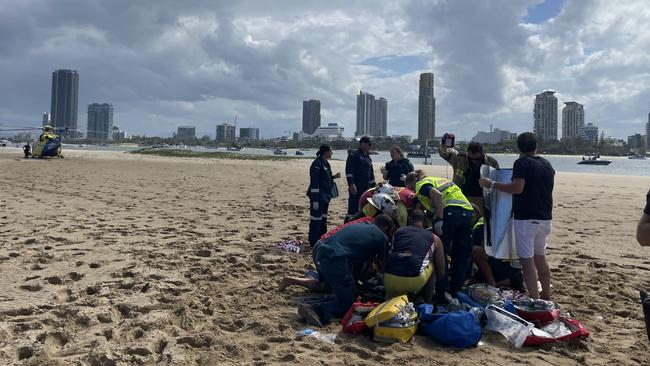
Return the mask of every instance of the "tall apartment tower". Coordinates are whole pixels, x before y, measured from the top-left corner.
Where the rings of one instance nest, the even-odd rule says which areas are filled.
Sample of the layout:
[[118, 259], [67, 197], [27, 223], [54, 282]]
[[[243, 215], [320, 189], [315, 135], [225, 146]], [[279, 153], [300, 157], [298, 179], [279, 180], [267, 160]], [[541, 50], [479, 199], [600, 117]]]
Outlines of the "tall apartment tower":
[[374, 137], [387, 137], [387, 100], [384, 98], [374, 99], [373, 112], [373, 117], [371, 123], [370, 135]]
[[558, 114], [558, 110], [557, 99], [554, 95], [555, 91], [548, 90], [536, 95], [536, 98], [534, 102], [534, 121], [533, 132], [539, 141], [550, 141], [557, 140]]
[[375, 99], [375, 95], [361, 91], [357, 97], [357, 103], [356, 126], [355, 136], [360, 136], [387, 137], [387, 100], [384, 98]]
[[580, 136], [580, 131], [584, 126], [584, 107], [585, 106], [573, 101], [571, 102], [565, 102], [565, 106], [562, 110], [562, 140], [572, 140]]
[[435, 108], [434, 85], [434, 73], [420, 73], [419, 87], [418, 120], [418, 139], [421, 143], [426, 139], [431, 140], [435, 138]]
[[310, 135], [314, 133], [321, 123], [320, 104], [320, 100], [309, 100], [307, 101], [303, 101], [302, 129], [303, 132]]
[[105, 103], [101, 104], [97, 103], [88, 105], [87, 130], [87, 138], [89, 139], [112, 140], [113, 136], [113, 105]]
[[355, 136], [371, 135], [371, 122], [373, 118], [373, 111], [375, 104], [375, 99], [374, 95], [360, 91], [357, 97], [356, 125]]
[[63, 129], [67, 127], [68, 131], [63, 131], [63, 135], [73, 137], [77, 136], [78, 91], [79, 83], [79, 75], [76, 70], [60, 69], [52, 72], [51, 107], [50, 115], [52, 127]]

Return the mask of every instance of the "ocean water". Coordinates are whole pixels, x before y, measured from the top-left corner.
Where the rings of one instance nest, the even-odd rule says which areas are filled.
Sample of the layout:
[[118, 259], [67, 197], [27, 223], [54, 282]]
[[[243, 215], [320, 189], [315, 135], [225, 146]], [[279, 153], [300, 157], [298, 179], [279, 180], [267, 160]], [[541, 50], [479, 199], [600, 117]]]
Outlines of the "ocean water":
[[[642, 176], [650, 176], [650, 160], [635, 160], [624, 157], [601, 157], [612, 161], [611, 165], [605, 166], [577, 165], [578, 161], [582, 160], [582, 156], [546, 155], [542, 155], [550, 161], [556, 171], [561, 172], [587, 173], [621, 175]], [[121, 151], [128, 151], [136, 149], [135, 147], [105, 146], [99, 146], [91, 145], [80, 147], [73, 145], [65, 146], [64, 144], [63, 149], [80, 150], [98, 150]], [[500, 167], [505, 168], [511, 168], [518, 155], [514, 154], [491, 154], [499, 163]], [[266, 155], [273, 155], [272, 149], [265, 149], [247, 148], [240, 152], [228, 152], [236, 154], [240, 153]], [[390, 155], [388, 151], [380, 151], [375, 155], [371, 155], [373, 162], [386, 162], [390, 160]], [[332, 160], [344, 160], [347, 158], [347, 150], [334, 150]], [[444, 166], [448, 164], [436, 154], [433, 154], [432, 165]], [[305, 157], [315, 157], [317, 149], [311, 150], [301, 150]], [[192, 148], [192, 150], [199, 151], [217, 151], [226, 152], [225, 149]], [[410, 158], [413, 164], [423, 164], [424, 158]], [[287, 149], [287, 156], [294, 156], [296, 149]]]

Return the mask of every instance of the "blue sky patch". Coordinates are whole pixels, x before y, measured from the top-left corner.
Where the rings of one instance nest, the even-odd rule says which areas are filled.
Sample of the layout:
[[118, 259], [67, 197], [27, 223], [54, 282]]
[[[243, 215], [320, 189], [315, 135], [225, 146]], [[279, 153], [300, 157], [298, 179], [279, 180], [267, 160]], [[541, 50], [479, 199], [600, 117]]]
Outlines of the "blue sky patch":
[[430, 58], [431, 57], [423, 55], [409, 55], [405, 56], [393, 55], [386, 55], [384, 56], [374, 57], [363, 60], [359, 65], [364, 65], [373, 66], [381, 69], [381, 72], [377, 73], [379, 77], [383, 76], [386, 77], [403, 75], [415, 71], [427, 69]]
[[537, 4], [528, 7], [526, 16], [522, 20], [527, 23], [540, 24], [558, 15], [563, 7], [564, 3], [564, 0], [545, 0]]

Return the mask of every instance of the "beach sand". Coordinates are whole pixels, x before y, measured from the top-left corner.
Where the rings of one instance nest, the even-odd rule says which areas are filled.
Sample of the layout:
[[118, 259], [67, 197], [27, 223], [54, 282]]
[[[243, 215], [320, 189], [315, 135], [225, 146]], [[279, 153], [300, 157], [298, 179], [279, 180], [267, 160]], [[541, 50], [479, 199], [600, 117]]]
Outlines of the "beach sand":
[[[463, 365], [650, 365], [650, 346], [644, 331], [637, 289], [650, 287], [650, 249], [641, 248], [635, 241], [635, 230], [650, 183], [649, 178], [560, 173], [556, 176], [554, 223], [549, 250], [555, 301], [592, 331], [588, 342], [511, 350], [500, 335], [485, 334], [479, 347], [462, 351], [447, 349], [420, 335], [407, 344], [383, 345], [362, 336], [339, 335], [334, 344], [294, 337], [296, 332], [307, 327], [299, 321], [295, 306], [309, 293], [296, 287], [280, 293], [276, 287], [282, 275], [302, 275], [311, 265], [309, 249], [297, 254], [277, 250], [273, 244], [290, 238], [306, 239], [308, 222], [307, 188], [309, 159], [288, 162], [166, 158], [112, 152], [66, 151], [64, 160], [23, 160], [18, 149], [2, 148], [0, 156], [0, 364], [60, 365], [75, 364], [104, 365], [141, 364], [187, 365], [256, 364], [398, 365], [417, 364]], [[341, 223], [347, 200], [340, 196], [330, 207], [330, 224]], [[425, 167], [426, 172], [445, 176], [445, 167]], [[331, 324], [323, 331], [341, 333], [340, 325]], [[334, 172], [343, 171], [344, 162], [332, 162]]]

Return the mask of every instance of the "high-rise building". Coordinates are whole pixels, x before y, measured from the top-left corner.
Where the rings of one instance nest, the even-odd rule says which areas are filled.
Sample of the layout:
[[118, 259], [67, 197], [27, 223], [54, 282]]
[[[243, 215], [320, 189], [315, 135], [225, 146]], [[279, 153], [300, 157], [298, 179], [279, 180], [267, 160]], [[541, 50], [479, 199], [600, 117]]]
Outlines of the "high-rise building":
[[51, 121], [50, 114], [49, 112], [44, 112], [42, 118], [42, 126], [50, 125]]
[[79, 76], [76, 70], [59, 69], [53, 72], [52, 77], [51, 104], [51, 125], [56, 128], [68, 130], [63, 130], [62, 134], [71, 137], [75, 137], [78, 135], [77, 130], [78, 98]]
[[370, 131], [370, 135], [376, 137], [384, 137], [388, 136], [387, 131], [387, 100], [384, 98], [374, 99], [374, 104], [372, 112], [373, 117], [371, 122]]
[[558, 110], [557, 99], [554, 95], [555, 91], [548, 90], [536, 95], [536, 98], [534, 102], [534, 123], [533, 132], [539, 141], [550, 141], [557, 140]]
[[113, 140], [113, 105], [105, 103], [101, 104], [97, 103], [88, 104], [87, 131], [87, 139]]
[[588, 123], [587, 125], [582, 127], [579, 132], [579, 136], [583, 139], [592, 144], [596, 144], [598, 141], [598, 137], [599, 131], [598, 127], [593, 125], [592, 123]]
[[426, 138], [431, 140], [435, 138], [435, 108], [434, 85], [434, 73], [420, 73], [419, 87], [418, 120], [418, 138], [422, 143]]
[[[216, 143], [227, 143], [234, 144], [236, 140], [236, 126], [225, 123], [216, 126]], [[240, 137], [241, 135], [241, 129], [240, 130]]]
[[360, 136], [387, 137], [387, 100], [384, 98], [375, 99], [374, 95], [361, 91], [357, 97], [357, 103], [356, 126], [355, 136]]
[[240, 128], [239, 139], [241, 141], [255, 141], [259, 140], [259, 128], [247, 127], [249, 128]]
[[313, 134], [318, 127], [320, 127], [321, 122], [320, 105], [320, 100], [310, 100], [306, 101], [303, 101], [302, 129], [302, 131], [307, 134]]
[[175, 137], [177, 141], [181, 142], [190, 143], [194, 143], [196, 139], [195, 126], [180, 126], [177, 128], [177, 132]]
[[584, 127], [584, 107], [585, 106], [573, 101], [571, 102], [565, 102], [565, 106], [562, 110], [562, 140], [570, 140], [574, 139], [579, 136], [579, 132], [582, 127]]

